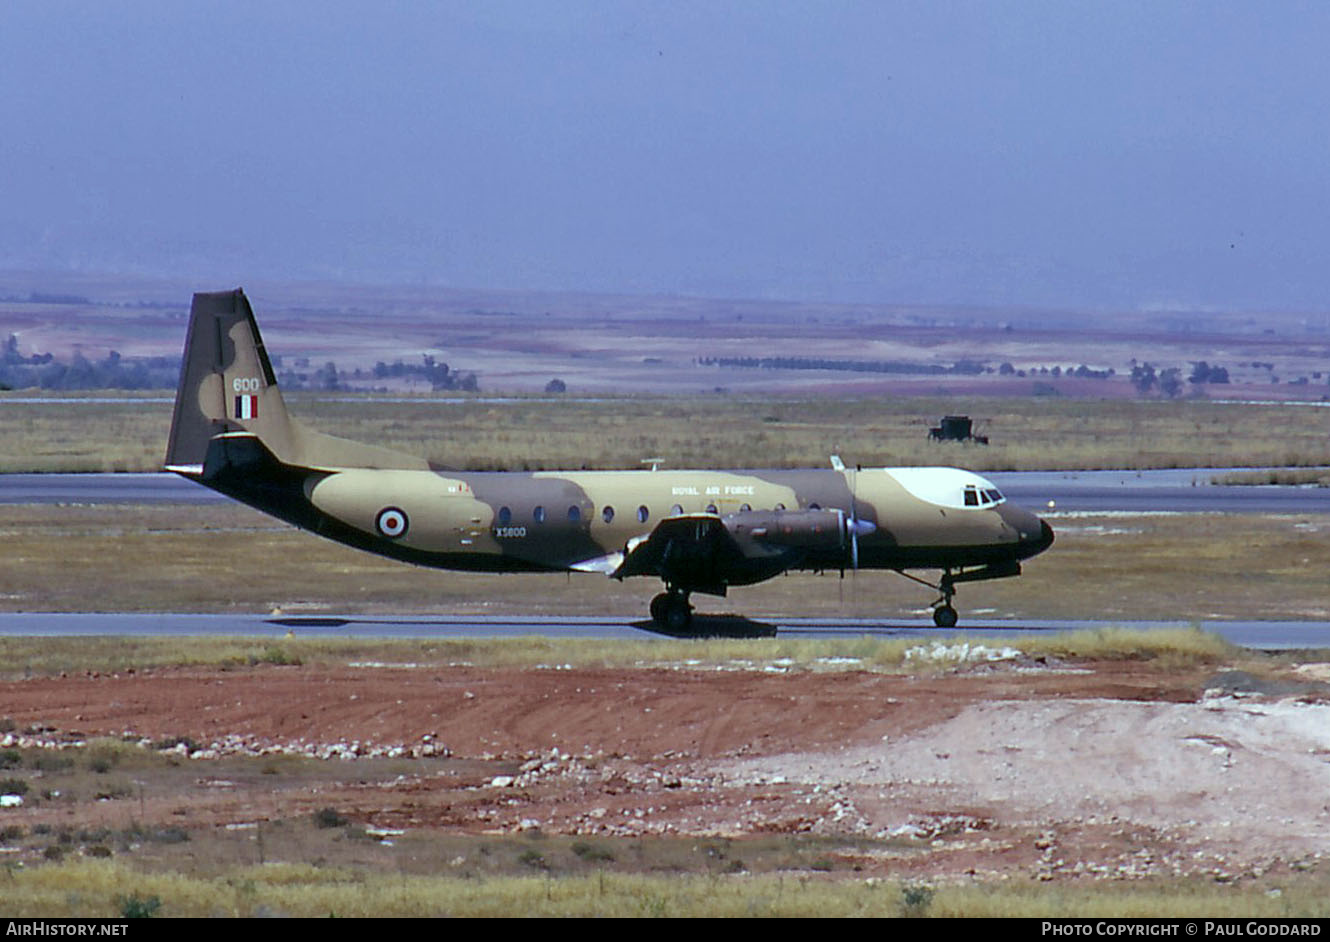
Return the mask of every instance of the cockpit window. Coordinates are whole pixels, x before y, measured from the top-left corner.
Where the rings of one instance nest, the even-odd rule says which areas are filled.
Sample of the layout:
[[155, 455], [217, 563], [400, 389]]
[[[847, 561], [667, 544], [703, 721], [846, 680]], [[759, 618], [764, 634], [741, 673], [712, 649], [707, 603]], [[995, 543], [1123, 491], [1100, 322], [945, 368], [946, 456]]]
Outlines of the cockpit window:
[[970, 507], [981, 506], [988, 506], [1000, 502], [1004, 499], [1002, 494], [995, 488], [979, 488], [975, 485], [967, 485], [963, 492], [964, 506]]

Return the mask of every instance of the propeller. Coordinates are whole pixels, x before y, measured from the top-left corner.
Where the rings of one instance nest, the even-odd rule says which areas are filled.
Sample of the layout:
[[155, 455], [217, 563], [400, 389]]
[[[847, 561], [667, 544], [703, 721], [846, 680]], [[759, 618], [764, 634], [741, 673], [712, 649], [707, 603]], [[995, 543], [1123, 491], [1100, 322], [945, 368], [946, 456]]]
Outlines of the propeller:
[[859, 536], [868, 536], [877, 530], [875, 522], [859, 518], [857, 512], [857, 504], [852, 485], [851, 490], [851, 506], [850, 515], [846, 522], [846, 528], [850, 538], [852, 570], [857, 572], [859, 565]]
[[876, 524], [871, 521], [860, 519], [857, 512], [856, 483], [855, 471], [848, 469], [838, 455], [832, 455], [830, 459], [833, 469], [845, 474], [850, 493], [850, 508], [848, 517], [843, 518], [844, 533], [849, 537], [852, 573], [857, 573], [859, 566], [859, 537], [868, 535], [876, 531]]

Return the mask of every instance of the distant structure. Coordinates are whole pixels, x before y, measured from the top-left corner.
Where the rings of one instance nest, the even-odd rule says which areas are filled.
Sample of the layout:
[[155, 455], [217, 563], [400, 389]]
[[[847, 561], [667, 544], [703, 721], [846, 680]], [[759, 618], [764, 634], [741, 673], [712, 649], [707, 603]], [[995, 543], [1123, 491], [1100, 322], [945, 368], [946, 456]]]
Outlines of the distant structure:
[[976, 443], [986, 445], [990, 443], [987, 436], [972, 435], [973, 423], [970, 417], [962, 415], [952, 415], [943, 417], [939, 426], [930, 428], [929, 433], [929, 439], [933, 441], [972, 441]]

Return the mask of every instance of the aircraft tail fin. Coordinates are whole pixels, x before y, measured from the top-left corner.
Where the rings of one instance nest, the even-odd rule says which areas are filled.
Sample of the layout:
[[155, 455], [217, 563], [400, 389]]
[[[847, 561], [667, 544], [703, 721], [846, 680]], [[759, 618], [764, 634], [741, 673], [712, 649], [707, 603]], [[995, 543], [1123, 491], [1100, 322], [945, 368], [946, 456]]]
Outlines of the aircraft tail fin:
[[218, 435], [240, 433], [254, 436], [283, 464], [313, 468], [382, 467], [393, 468], [428, 468], [428, 463], [412, 456], [319, 433], [303, 426], [289, 416], [249, 302], [241, 288], [229, 291], [194, 294], [165, 463], [166, 469], [189, 475], [203, 475], [210, 442]]
[[252, 432], [276, 454], [290, 453], [290, 420], [250, 307], [242, 289], [194, 294], [165, 465], [170, 470], [200, 473], [212, 437], [227, 432]]

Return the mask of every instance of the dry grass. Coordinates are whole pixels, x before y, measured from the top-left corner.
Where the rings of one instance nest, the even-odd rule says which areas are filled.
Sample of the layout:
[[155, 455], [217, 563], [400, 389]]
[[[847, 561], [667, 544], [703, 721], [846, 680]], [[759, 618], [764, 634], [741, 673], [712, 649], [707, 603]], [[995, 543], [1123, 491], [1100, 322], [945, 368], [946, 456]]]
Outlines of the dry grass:
[[1026, 592], [1054, 592], [1058, 598], [1038, 604], [1060, 612], [1058, 617], [1203, 620], [1214, 619], [1325, 619], [1330, 616], [1330, 604], [1317, 585], [1330, 561], [1330, 519], [1323, 515], [1267, 515], [1247, 514], [1107, 515], [1055, 514], [1048, 517], [1058, 536], [1053, 548], [1028, 564], [1025, 578], [992, 585], [990, 599], [1003, 612], [1032, 604]]
[[[1118, 400], [891, 398], [749, 398], [736, 396], [579, 399], [522, 398], [506, 401], [439, 396], [399, 403], [372, 396], [333, 399], [293, 395], [292, 413], [324, 431], [421, 455], [464, 469], [636, 468], [644, 458], [663, 457], [668, 468], [822, 467], [833, 452], [862, 465], [954, 464], [980, 470], [1290, 466], [1330, 465], [1330, 443], [1319, 421], [1289, 422], [1290, 406]], [[1, 471], [148, 471], [160, 468], [170, 421], [171, 403], [142, 397], [118, 403], [84, 402], [74, 398], [38, 403], [19, 402], [19, 394], [0, 394]], [[929, 444], [926, 432], [944, 413], [969, 412], [992, 445]]]
[[[195, 506], [8, 506], [0, 526], [0, 611], [96, 611], [267, 612], [279, 607], [289, 613], [355, 613], [645, 616], [648, 602], [660, 587], [653, 579], [610, 580], [595, 574], [509, 575], [461, 573], [417, 568], [334, 544], [280, 523], [241, 505], [226, 503]], [[1023, 577], [961, 586], [957, 599], [964, 621], [973, 624], [993, 617], [1194, 620], [1218, 618], [1324, 619], [1330, 616], [1322, 575], [1330, 568], [1330, 519], [1323, 515], [1107, 515], [1053, 514], [1057, 541], [1048, 552], [1027, 563]], [[738, 612], [751, 616], [917, 618], [932, 599], [930, 591], [889, 573], [864, 571], [840, 580], [837, 574], [793, 574], [733, 592], [729, 598], [694, 597], [702, 612]]]
[[[956, 662], [926, 655], [933, 644], [962, 647], [941, 631], [925, 645], [916, 639], [855, 638], [666, 640], [647, 637], [632, 641], [537, 636], [499, 639], [401, 640], [284, 637], [271, 640], [217, 637], [0, 637], [0, 678], [94, 671], [109, 673], [177, 666], [223, 667], [269, 663], [338, 667], [353, 663], [382, 663], [444, 666], [462, 663], [482, 668], [522, 668], [548, 664], [571, 664], [581, 668], [633, 669], [666, 666], [708, 670], [717, 666], [796, 671], [893, 670], [907, 668], [912, 672], [950, 669]], [[1260, 657], [1237, 649], [1219, 637], [1196, 629], [1181, 628], [1148, 631], [1117, 629], [1069, 632], [1020, 639], [1019, 647], [1025, 654], [1087, 659], [1123, 658], [1160, 661], [1171, 669], [1184, 664], [1206, 664]]]
[[1213, 484], [1232, 486], [1304, 486], [1330, 487], [1330, 471], [1324, 468], [1296, 469], [1273, 468], [1250, 471], [1231, 472], [1217, 475], [1212, 478]]
[[1001, 885], [929, 887], [912, 895], [923, 905], [907, 903], [910, 887], [896, 880], [835, 878], [817, 874], [661, 876], [604, 872], [577, 876], [425, 876], [378, 874], [355, 869], [292, 863], [233, 869], [214, 875], [150, 872], [116, 861], [76, 860], [13, 873], [6, 879], [6, 911], [10, 917], [118, 917], [127, 898], [160, 900], [159, 915], [189, 917], [224, 916], [362, 917], [369, 916], [765, 916], [885, 916], [924, 915], [948, 917], [1324, 917], [1330, 910], [1324, 879], [1311, 876], [1284, 884], [1277, 895], [1262, 885], [1227, 887], [1195, 882], [1149, 882], [1126, 886], [1048, 887], [1022, 882]]

